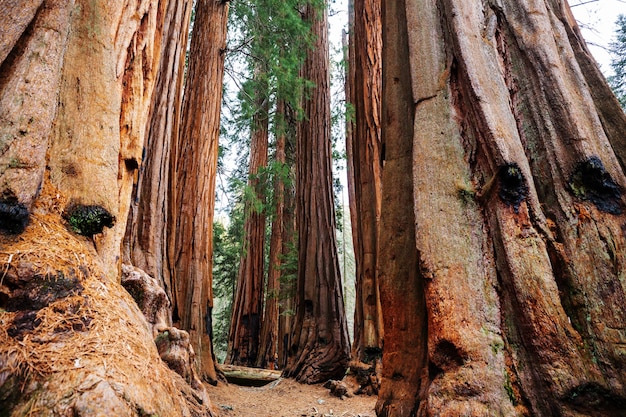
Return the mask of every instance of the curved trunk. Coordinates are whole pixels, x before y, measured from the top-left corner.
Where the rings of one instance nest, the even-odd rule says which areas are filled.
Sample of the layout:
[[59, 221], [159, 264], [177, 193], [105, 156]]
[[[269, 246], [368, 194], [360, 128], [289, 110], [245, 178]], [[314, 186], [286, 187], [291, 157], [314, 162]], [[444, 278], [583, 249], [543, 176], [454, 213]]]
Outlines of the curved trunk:
[[217, 166], [221, 100], [228, 5], [218, 0], [202, 0], [197, 2], [194, 26], [189, 55], [189, 64], [182, 110], [181, 129], [171, 152], [172, 163], [171, 182], [172, 196], [170, 216], [173, 220], [168, 231], [170, 242], [170, 262], [172, 286], [173, 321], [176, 326], [189, 332], [192, 345], [197, 356], [197, 369], [202, 378], [211, 383], [217, 383], [217, 374], [211, 339], [212, 328], [211, 313], [213, 305], [212, 284], [212, 230], [214, 207], [215, 181]]
[[3, 190], [0, 217], [0, 391], [4, 414], [73, 415], [212, 415], [184, 380], [161, 363], [149, 326], [134, 302], [118, 283], [121, 240], [124, 233], [134, 175], [139, 163], [160, 49], [161, 24], [157, 1], [64, 1], [4, 2], [0, 31], [12, 34], [2, 39], [1, 101], [2, 158], [23, 158], [8, 164], [8, 169], [0, 172]]
[[416, 238], [428, 314], [428, 368], [429, 384], [415, 400], [419, 415], [485, 415], [493, 412], [506, 415], [616, 415], [626, 402], [623, 349], [626, 289], [623, 273], [625, 240], [621, 227], [624, 222], [622, 191], [626, 185], [614, 132], [626, 130], [625, 117], [610, 117], [617, 113], [618, 101], [601, 98], [605, 87], [592, 94], [589, 85], [603, 85], [596, 72], [582, 74], [592, 66], [572, 26], [568, 6], [564, 1], [502, 1], [478, 5], [458, 0], [425, 0], [407, 4], [405, 26], [418, 29], [409, 32], [410, 74], [420, 74], [411, 81], [415, 123], [413, 156], [414, 210], [416, 217]]

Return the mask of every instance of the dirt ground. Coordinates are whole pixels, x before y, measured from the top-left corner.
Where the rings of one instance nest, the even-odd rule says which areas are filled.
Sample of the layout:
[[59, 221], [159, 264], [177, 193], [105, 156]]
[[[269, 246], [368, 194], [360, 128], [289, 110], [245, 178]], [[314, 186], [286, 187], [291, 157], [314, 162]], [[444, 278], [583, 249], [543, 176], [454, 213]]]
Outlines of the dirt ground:
[[207, 385], [207, 391], [215, 408], [219, 411], [221, 417], [328, 417], [332, 416], [349, 417], [376, 417], [374, 409], [377, 397], [360, 395], [342, 399], [332, 396], [328, 390], [319, 385], [302, 385], [290, 379], [281, 379], [263, 387], [244, 387], [233, 384], [227, 384], [220, 383], [215, 387]]

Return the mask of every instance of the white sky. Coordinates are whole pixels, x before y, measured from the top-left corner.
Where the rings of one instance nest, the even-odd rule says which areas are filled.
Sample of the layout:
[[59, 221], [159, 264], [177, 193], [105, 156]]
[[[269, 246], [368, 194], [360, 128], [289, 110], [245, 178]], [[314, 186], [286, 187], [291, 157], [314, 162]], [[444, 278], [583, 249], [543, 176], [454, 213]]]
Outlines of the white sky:
[[619, 14], [626, 14], [626, 0], [599, 0], [595, 1], [583, 0], [569, 0], [572, 11], [578, 21], [584, 36], [594, 57], [599, 64], [603, 72], [607, 75], [611, 73], [610, 68], [611, 57], [609, 53], [606, 49], [609, 43], [614, 39], [616, 27], [615, 23]]

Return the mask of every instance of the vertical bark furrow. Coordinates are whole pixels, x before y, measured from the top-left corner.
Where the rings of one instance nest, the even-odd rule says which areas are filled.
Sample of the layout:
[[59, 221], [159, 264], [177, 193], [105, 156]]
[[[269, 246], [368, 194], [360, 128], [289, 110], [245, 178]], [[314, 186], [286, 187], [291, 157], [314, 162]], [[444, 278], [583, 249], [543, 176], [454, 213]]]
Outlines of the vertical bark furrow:
[[[601, 213], [598, 209], [615, 214], [621, 211], [621, 203], [601, 189], [593, 189], [602, 177], [609, 186], [615, 176], [621, 184], [620, 168], [613, 169], [613, 175], [604, 174], [602, 161], [614, 161], [615, 156], [607, 144], [597, 147], [598, 154], [584, 161], [579, 160], [582, 156], [563, 139], [576, 136], [576, 126], [551, 123], [563, 115], [550, 113], [555, 98], [547, 97], [548, 91], [532, 87], [536, 71], [533, 57], [529, 58], [526, 47], [509, 48], [513, 66], [513, 81], [521, 91], [533, 90], [535, 94], [519, 94], [513, 101], [517, 120], [526, 121], [520, 128], [526, 143], [526, 150], [537, 184], [552, 184], [552, 187], [537, 187], [539, 198], [550, 221], [550, 226], [559, 242], [546, 238], [554, 274], [563, 306], [576, 331], [571, 337], [576, 341], [580, 333], [579, 348], [587, 364], [586, 371], [578, 376], [580, 385], [595, 380], [601, 386], [606, 387], [604, 380], [617, 381], [622, 379], [619, 369], [623, 368], [620, 351], [624, 341], [621, 322], [626, 315], [624, 308], [624, 282], [620, 272], [626, 255], [623, 251], [623, 234], [619, 232], [620, 217]], [[568, 116], [589, 131], [596, 128], [597, 106], [592, 106], [586, 119], [573, 115]], [[582, 72], [574, 63], [569, 54], [562, 57], [568, 69], [566, 74]], [[581, 81], [574, 90], [579, 95], [593, 94]], [[595, 139], [600, 144], [606, 140], [602, 131]], [[622, 383], [608, 383], [615, 389]], [[572, 95], [571, 88], [560, 93]], [[588, 166], [598, 168], [591, 171]], [[584, 100], [588, 105], [592, 100]], [[562, 41], [572, 39], [563, 37]]]
[[416, 247], [414, 202], [414, 178], [411, 173], [414, 160], [413, 138], [414, 102], [411, 92], [411, 74], [416, 71], [409, 64], [409, 36], [407, 14], [414, 10], [424, 10], [417, 4], [410, 10], [405, 9], [408, 4], [403, 1], [393, 2], [383, 2], [382, 19], [384, 27], [382, 57], [383, 84], [382, 107], [382, 138], [385, 149], [385, 158], [382, 174], [382, 199], [385, 203], [385, 210], [381, 212], [378, 269], [378, 275], [385, 333], [381, 382], [376, 409], [378, 416], [391, 417], [404, 417], [415, 416], [418, 409], [427, 410], [429, 405], [425, 393], [428, 387], [428, 368], [427, 337], [429, 333], [425, 299], [424, 280], [418, 265], [419, 254]]
[[[596, 72], [583, 75], [592, 65], [574, 29], [566, 2], [555, 0], [515, 0], [472, 2], [457, 0], [423, 0], [404, 5], [407, 14], [393, 12], [395, 4], [384, 3], [385, 42], [384, 115], [383, 138], [387, 152], [383, 180], [391, 174], [390, 141], [403, 136], [391, 127], [395, 117], [415, 128], [407, 134], [413, 139], [413, 207], [415, 211], [415, 237], [425, 289], [425, 310], [428, 314], [429, 382], [419, 396], [413, 392], [413, 404], [419, 404], [418, 415], [588, 415], [613, 416], [624, 405], [624, 334], [626, 288], [622, 271], [626, 263], [623, 204], [623, 151], [610, 148], [624, 141], [615, 137], [623, 120], [615, 100], [606, 100], [607, 88]], [[377, 410], [384, 415], [411, 415], [411, 406], [386, 392], [388, 381], [384, 379]], [[401, 352], [408, 344], [385, 317], [385, 374], [392, 368], [391, 351]], [[415, 113], [409, 116], [396, 113], [390, 118], [389, 109], [407, 102], [404, 96], [390, 94], [398, 84], [407, 91], [410, 83]], [[400, 55], [410, 56], [410, 71], [405, 79], [394, 74], [389, 63]], [[403, 48], [404, 40], [392, 37], [399, 27], [408, 32], [408, 53], [394, 55], [394, 48]], [[387, 280], [381, 281], [383, 307], [402, 297], [389, 292]], [[409, 378], [423, 375], [424, 367], [415, 367]], [[381, 251], [381, 275], [388, 264]], [[402, 315], [391, 310], [390, 314], [397, 323]], [[588, 89], [602, 83], [599, 94]], [[383, 210], [383, 226], [390, 210]], [[417, 323], [411, 329], [425, 331]], [[405, 378], [399, 370], [397, 380]]]
[[243, 243], [237, 282], [237, 288], [234, 298], [232, 317], [228, 340], [228, 353], [225, 362], [236, 365], [252, 366], [256, 364], [260, 341], [261, 319], [263, 315], [264, 279], [265, 211], [264, 182], [258, 175], [267, 165], [268, 155], [269, 97], [269, 85], [262, 80], [268, 73], [260, 62], [254, 67], [253, 80], [257, 85], [254, 102], [255, 113], [252, 117], [250, 155], [248, 171], [248, 185], [256, 201], [245, 200], [244, 216], [245, 214]]
[[623, 171], [626, 172], [626, 134], [626, 114], [621, 107], [614, 93], [613, 93], [599, 67], [589, 51], [575, 19], [572, 14], [568, 3], [562, 0], [558, 16], [562, 21], [575, 57], [586, 82], [598, 115], [605, 133], [619, 161]]
[[171, 252], [169, 256], [172, 284], [174, 324], [189, 332], [192, 345], [197, 356], [196, 363], [199, 373], [204, 380], [215, 383], [217, 379], [211, 340], [207, 331], [209, 327], [207, 321], [213, 301], [212, 286], [212, 232], [215, 186], [215, 175], [217, 168], [221, 97], [223, 78], [228, 4], [217, 0], [203, 0], [197, 2], [195, 19], [189, 55], [190, 57], [181, 116], [181, 126], [172, 150], [171, 181], [172, 196], [169, 215], [173, 222], [168, 231]]
[[318, 8], [308, 4], [303, 18], [311, 23], [315, 41], [312, 49], [308, 51], [301, 72], [302, 77], [313, 82], [314, 86], [310, 91], [310, 96], [303, 100], [304, 119], [298, 123], [297, 136], [296, 164], [297, 168], [296, 183], [298, 238], [298, 282], [296, 314], [289, 358], [284, 374], [306, 383], [316, 383], [332, 378], [341, 378], [347, 369], [350, 351], [337, 253], [336, 226], [332, 183], [330, 113], [330, 82], [328, 68], [329, 55], [327, 25], [328, 19], [326, 6]]
[[[41, 8], [33, 2], [13, 5], [2, 12], [3, 34], [3, 42], [10, 43], [12, 52], [0, 68], [0, 229], [7, 231], [14, 229], [14, 233], [21, 232], [27, 220], [28, 211], [41, 190], [48, 146], [57, 110], [58, 94], [67, 45], [73, 2], [49, 1]], [[14, 16], [18, 21], [3, 21]], [[20, 19], [24, 19], [24, 24], [20, 25]]]
[[[274, 214], [272, 220], [268, 265], [267, 292], [258, 354], [256, 362], [256, 367], [275, 369], [278, 363], [279, 312], [281, 300], [280, 296], [282, 271], [284, 267], [284, 258], [280, 259], [284, 241], [285, 199], [285, 180], [280, 173], [274, 177], [273, 206]], [[276, 139], [274, 161], [281, 166], [284, 166], [286, 160], [285, 151], [286, 142], [285, 103], [283, 99], [277, 102], [274, 120], [280, 126]]]
[[170, 222], [168, 218], [170, 177], [169, 172], [171, 147], [180, 122], [180, 109], [182, 102], [185, 48], [187, 44], [188, 33], [192, 4], [188, 1], [173, 2], [161, 1], [159, 7], [168, 6], [160, 13], [163, 19], [160, 23], [162, 35], [159, 43], [163, 48], [151, 103], [149, 122], [145, 132], [146, 144], [132, 197], [125, 242], [125, 262], [133, 264], [161, 282], [170, 300], [172, 299], [172, 288], [167, 260], [167, 228]]
[[[551, 402], [553, 397], [565, 398], [568, 391], [594, 380], [606, 390], [605, 382], [597, 379], [602, 374], [616, 378], [607, 363], [616, 362], [615, 349], [622, 339], [613, 332], [613, 346], [602, 347], [598, 340], [606, 339], [605, 323], [611, 321], [610, 314], [623, 315], [623, 307], [614, 304], [605, 315], [592, 306], [622, 300], [623, 284], [617, 284], [615, 298], [600, 297], [597, 290], [620, 281], [605, 242], [620, 234], [612, 232], [600, 237], [598, 232], [574, 230], [571, 225], [581, 221], [576, 208], [576, 198], [587, 200], [601, 208], [607, 207], [600, 197], [604, 191], [594, 191], [591, 197], [576, 191], [572, 178], [582, 161], [595, 161], [595, 153], [600, 152], [598, 160], [606, 163], [611, 178], [622, 184], [621, 171], [601, 129], [594, 108], [585, 107], [591, 102], [589, 93], [568, 45], [563, 44], [564, 32], [555, 20], [549, 5], [536, 4], [532, 14], [525, 3], [506, 3], [496, 25], [494, 49], [499, 54], [501, 79], [491, 74], [491, 79], [506, 86], [511, 94], [505, 102], [511, 114], [498, 119], [503, 120], [509, 117], [515, 121], [508, 146], [524, 150], [516, 162], [521, 165], [529, 187], [528, 205], [522, 205], [519, 213], [507, 213], [507, 209], [494, 204], [493, 196], [483, 201], [496, 246], [495, 253], [503, 288], [503, 302], [517, 318], [518, 325], [508, 328], [508, 339], [519, 339], [523, 345], [516, 368], [533, 392], [529, 392], [531, 409], [538, 414], [558, 409]], [[461, 56], [461, 91], [466, 103], [475, 102], [478, 93], [489, 89], [480, 87], [485, 81], [469, 69], [482, 53], [487, 61], [494, 59], [489, 51], [477, 47], [469, 58], [463, 40], [473, 36], [471, 30], [463, 30], [462, 7], [449, 7], [450, 13], [456, 13], [457, 56]], [[497, 96], [471, 108], [474, 129], [484, 150], [500, 145], [479, 134], [491, 130], [488, 119], [507, 108], [493, 104]], [[573, 329], [570, 319], [580, 328], [581, 320], [566, 316], [564, 307], [574, 305], [586, 312], [583, 329]], [[487, 164], [477, 169], [489, 174], [498, 163], [497, 154], [486, 153]], [[585, 203], [593, 218], [602, 217], [605, 225], [612, 229], [613, 219]], [[574, 302], [570, 296], [561, 294], [565, 288], [579, 288], [584, 295]], [[538, 368], [531, 372], [522, 370], [525, 361], [533, 361]], [[554, 234], [564, 238], [564, 246], [554, 241]], [[560, 264], [566, 266], [555, 273], [554, 267]], [[543, 47], [534, 46], [539, 36]], [[555, 33], [562, 36], [540, 36], [548, 33]], [[549, 208], [546, 214], [538, 203]], [[505, 303], [506, 299], [516, 299], [515, 303]], [[510, 332], [519, 332], [516, 338]]]
[[29, 32], [28, 28], [36, 18], [44, 1], [45, 0], [31, 0], [27, 1], [21, 0], [5, 0], [2, 4], [2, 9], [3, 13], [0, 17], [0, 28], [3, 28], [2, 37], [0, 41], [0, 74], [6, 74], [7, 72], [3, 64], [10, 53], [24, 36], [29, 36]]
[[354, 218], [353, 230], [355, 255], [356, 281], [355, 338], [353, 348], [353, 358], [360, 360], [376, 360], [382, 348], [383, 328], [377, 276], [378, 228], [381, 209], [381, 173], [382, 165], [380, 153], [380, 100], [382, 76], [381, 53], [382, 55], [381, 4], [379, 0], [355, 0], [354, 5], [354, 19], [350, 42], [352, 84], [350, 91], [354, 114], [350, 155], [353, 160], [351, 166]]

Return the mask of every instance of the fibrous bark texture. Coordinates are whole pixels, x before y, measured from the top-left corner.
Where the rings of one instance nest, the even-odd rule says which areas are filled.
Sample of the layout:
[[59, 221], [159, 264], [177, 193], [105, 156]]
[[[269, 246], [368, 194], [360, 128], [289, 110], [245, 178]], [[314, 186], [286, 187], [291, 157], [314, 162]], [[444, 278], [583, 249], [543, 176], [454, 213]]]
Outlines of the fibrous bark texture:
[[[256, 367], [275, 369], [278, 363], [278, 346], [280, 298], [282, 262], [281, 258], [285, 225], [284, 226], [285, 192], [285, 178], [279, 175], [274, 178], [274, 189], [273, 214], [270, 241], [270, 247], [266, 299], [258, 354], [256, 363]], [[279, 126], [275, 144], [274, 162], [284, 167], [286, 160], [285, 149], [286, 143], [285, 104], [284, 100], [279, 100], [276, 107], [275, 118]]]
[[[617, 131], [626, 132], [626, 118], [617, 116], [617, 101], [605, 95], [606, 87], [588, 56], [565, 1], [487, 1], [479, 4], [457, 0], [420, 0], [404, 4], [406, 18], [399, 20], [408, 31], [411, 83], [413, 109], [413, 189], [416, 239], [428, 318], [428, 364], [417, 371], [429, 377], [416, 399], [417, 415], [539, 415], [543, 416], [620, 415], [626, 403], [625, 354], [626, 283], [624, 279], [625, 245], [623, 192], [626, 181]], [[385, 85], [390, 89], [396, 82], [393, 73], [385, 73]], [[410, 410], [387, 415], [415, 415]], [[386, 329], [385, 356], [390, 340]]]
[[189, 56], [189, 64], [182, 110], [181, 130], [171, 151], [173, 166], [171, 181], [172, 195], [170, 217], [172, 221], [169, 233], [170, 262], [172, 287], [173, 321], [176, 326], [189, 332], [192, 344], [197, 356], [197, 369], [203, 379], [216, 384], [217, 378], [211, 339], [211, 313], [213, 305], [212, 284], [212, 228], [214, 208], [215, 178], [217, 166], [219, 129], [228, 4], [217, 0], [203, 0], [196, 3], [196, 11]]
[[[71, 205], [100, 206], [116, 219], [114, 226], [95, 238], [97, 250], [104, 259], [108, 277], [119, 280], [120, 256], [120, 245], [124, 234], [133, 178], [141, 160], [146, 121], [153, 87], [159, 49], [155, 50], [155, 36], [157, 13], [157, 3], [153, 1], [127, 1], [78, 2], [72, 13], [73, 21], [66, 50], [59, 95], [59, 107], [54, 126], [49, 153], [50, 176], [53, 184], [69, 197]], [[104, 141], [103, 135], [112, 139]]]
[[0, 46], [0, 231], [19, 234], [28, 223], [32, 203], [37, 197], [42, 186], [48, 148], [58, 105], [58, 97], [68, 40], [74, 2], [54, 1], [25, 1], [4, 1], [2, 7], [3, 12], [0, 21], [2, 32]]
[[294, 315], [297, 280], [297, 262], [290, 262], [297, 254], [297, 234], [295, 220], [296, 203], [295, 198], [295, 149], [295, 136], [296, 127], [294, 111], [290, 106], [285, 106], [284, 118], [285, 140], [285, 157], [286, 165], [291, 167], [288, 174], [289, 181], [284, 183], [284, 194], [282, 232], [282, 243], [279, 256], [283, 261], [281, 268], [281, 275], [279, 296], [278, 341], [278, 367], [283, 370], [286, 366], [291, 338], [291, 333]]
[[[170, 182], [170, 151], [180, 125], [185, 59], [192, 5], [192, 1], [178, 1], [160, 0], [159, 5], [160, 10], [158, 23], [162, 28], [161, 39], [157, 39], [162, 49], [155, 84], [155, 88], [150, 105], [149, 121], [146, 130], [143, 157], [135, 180], [124, 245], [124, 261], [142, 270], [159, 281], [170, 299], [172, 299], [172, 286], [167, 255], [167, 227], [173, 221], [169, 218]], [[171, 311], [168, 315], [168, 325], [172, 324]]]
[[355, 325], [353, 349], [353, 357], [369, 362], [379, 358], [382, 350], [383, 328], [377, 271], [378, 243], [378, 230], [381, 208], [381, 138], [380, 114], [382, 83], [382, 50], [381, 5], [379, 0], [355, 0], [354, 5], [354, 17], [349, 56], [351, 58], [349, 78], [353, 80], [350, 89], [353, 122], [351, 126], [351, 151], [349, 155], [352, 159], [349, 179], [353, 182], [353, 191], [348, 194], [355, 200], [351, 206], [355, 213], [351, 216], [353, 233], [356, 270], [356, 280]]
[[206, 398], [202, 398], [160, 361], [149, 325], [120, 283], [120, 251], [134, 175], [140, 162], [143, 138], [160, 51], [157, 1], [47, 1], [2, 2], [2, 36], [0, 89], [2, 96], [2, 158], [9, 157], [2, 175], [0, 230], [0, 394], [3, 415], [80, 416], [211, 415]]
[[383, 40], [383, 70], [384, 74], [382, 103], [383, 119], [381, 127], [385, 154], [382, 180], [384, 208], [381, 214], [380, 226], [378, 271], [385, 333], [381, 382], [376, 409], [379, 417], [415, 416], [418, 404], [416, 400], [424, 384], [426, 362], [426, 332], [427, 322], [424, 295], [424, 283], [418, 267], [418, 255], [415, 242], [412, 183], [414, 179], [409, 174], [412, 168], [413, 130], [413, 104], [410, 87], [411, 74], [408, 59], [408, 32], [406, 26], [393, 24], [406, 18], [404, 2], [390, 2], [385, 10]]
[[258, 84], [255, 103], [256, 111], [252, 121], [248, 186], [251, 190], [253, 197], [245, 201], [245, 215], [242, 251], [229, 335], [228, 352], [226, 363], [244, 366], [252, 366], [256, 364], [259, 347], [261, 324], [263, 316], [265, 224], [264, 195], [264, 183], [258, 176], [260, 170], [267, 166], [268, 152], [268, 105], [267, 88], [263, 88], [259, 78], [264, 75], [260, 66], [255, 69], [255, 79]]
[[303, 66], [302, 77], [314, 83], [309, 95], [303, 102], [305, 118], [298, 124], [297, 139], [297, 184], [298, 274], [296, 302], [296, 314], [288, 361], [284, 374], [305, 383], [316, 383], [331, 379], [341, 378], [344, 374], [349, 360], [349, 342], [346, 323], [335, 233], [336, 226], [333, 195], [331, 161], [329, 63], [326, 7], [319, 11], [309, 4], [303, 17], [312, 23], [312, 32], [316, 38], [313, 48], [308, 52]]
[[33, 221], [19, 239], [0, 234], [0, 255], [3, 279], [0, 295], [1, 320], [0, 331], [0, 395], [3, 416], [35, 415], [40, 416], [135, 416], [156, 415], [211, 416], [207, 397], [202, 397], [161, 361], [148, 324], [132, 298], [118, 283], [106, 278], [100, 257], [86, 239], [67, 230], [61, 218], [63, 198], [48, 183], [34, 205]]

